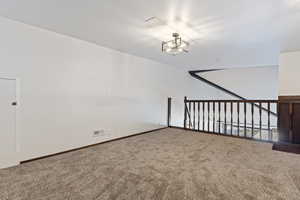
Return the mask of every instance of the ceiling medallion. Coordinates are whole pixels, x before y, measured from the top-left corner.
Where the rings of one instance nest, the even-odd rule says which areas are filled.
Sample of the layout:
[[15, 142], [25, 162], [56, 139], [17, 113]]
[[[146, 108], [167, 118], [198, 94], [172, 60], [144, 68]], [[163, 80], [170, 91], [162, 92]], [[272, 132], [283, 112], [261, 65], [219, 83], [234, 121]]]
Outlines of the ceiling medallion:
[[179, 35], [178, 33], [174, 33], [171, 35], [175, 38], [173, 40], [167, 41], [166, 42], [162, 42], [162, 52], [169, 53], [167, 54], [175, 55], [179, 54], [183, 52], [188, 53], [189, 43], [183, 40], [182, 39]]

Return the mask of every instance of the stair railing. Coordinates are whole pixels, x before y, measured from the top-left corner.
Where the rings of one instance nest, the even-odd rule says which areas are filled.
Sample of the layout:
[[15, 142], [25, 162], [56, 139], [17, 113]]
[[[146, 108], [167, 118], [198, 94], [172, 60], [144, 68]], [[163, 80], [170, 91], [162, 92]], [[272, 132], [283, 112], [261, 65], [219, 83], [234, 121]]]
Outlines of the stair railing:
[[266, 141], [273, 142], [278, 140], [278, 124], [277, 120], [278, 100], [190, 100], [185, 97], [184, 100], [184, 129], [192, 130], [202, 132], [226, 135]]

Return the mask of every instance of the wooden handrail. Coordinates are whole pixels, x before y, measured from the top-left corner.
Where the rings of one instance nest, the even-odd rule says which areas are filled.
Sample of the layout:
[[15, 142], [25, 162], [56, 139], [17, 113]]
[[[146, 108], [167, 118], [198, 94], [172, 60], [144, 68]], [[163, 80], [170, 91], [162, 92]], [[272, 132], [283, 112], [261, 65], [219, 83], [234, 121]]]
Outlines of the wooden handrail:
[[[243, 103], [277, 103], [280, 101], [276, 100], [196, 100], [188, 99], [190, 100], [186, 100], [186, 102], [222, 102], [229, 103], [233, 102], [233, 103], [237, 102], [238, 104], [238, 102]], [[298, 103], [300, 103], [299, 101]]]

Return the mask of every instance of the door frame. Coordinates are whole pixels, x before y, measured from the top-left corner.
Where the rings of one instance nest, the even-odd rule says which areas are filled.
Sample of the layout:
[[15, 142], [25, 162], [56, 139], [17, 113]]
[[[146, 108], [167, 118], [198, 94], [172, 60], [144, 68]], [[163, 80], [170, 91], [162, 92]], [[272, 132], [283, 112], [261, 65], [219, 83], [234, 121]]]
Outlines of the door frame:
[[20, 105], [20, 79], [16, 77], [11, 77], [3, 75], [0, 74], [0, 79], [5, 80], [11, 80], [15, 81], [15, 93], [17, 105], [15, 107], [15, 143], [15, 147], [17, 158], [16, 163], [20, 164], [21, 160], [22, 160], [20, 154], [21, 150], [20, 145], [20, 131], [19, 126], [20, 122], [19, 113], [19, 109], [18, 109]]

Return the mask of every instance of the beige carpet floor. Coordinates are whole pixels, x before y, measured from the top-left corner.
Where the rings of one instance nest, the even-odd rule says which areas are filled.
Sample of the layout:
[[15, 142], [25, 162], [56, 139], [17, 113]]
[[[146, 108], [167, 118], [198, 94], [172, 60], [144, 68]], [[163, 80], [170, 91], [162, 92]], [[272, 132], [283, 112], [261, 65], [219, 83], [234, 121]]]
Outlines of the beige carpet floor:
[[204, 199], [235, 200], [251, 199], [272, 200], [300, 200], [300, 155], [271, 151], [271, 144], [257, 142], [241, 139], [190, 132], [177, 129], [165, 129], [163, 130], [100, 145], [25, 164], [8, 169], [0, 170], [0, 200], [137, 200], [200, 200]]

